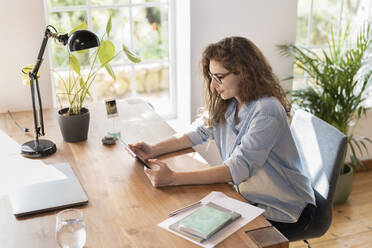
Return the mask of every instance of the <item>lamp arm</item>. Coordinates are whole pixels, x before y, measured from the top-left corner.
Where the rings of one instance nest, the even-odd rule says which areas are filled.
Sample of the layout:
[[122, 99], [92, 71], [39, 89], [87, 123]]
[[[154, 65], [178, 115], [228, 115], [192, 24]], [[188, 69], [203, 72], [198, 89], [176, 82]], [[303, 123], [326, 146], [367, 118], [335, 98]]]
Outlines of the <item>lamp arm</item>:
[[36, 87], [36, 90], [38, 98], [39, 106], [39, 114], [41, 130], [41, 135], [44, 136], [45, 134], [44, 129], [43, 112], [42, 103], [40, 93], [38, 79], [36, 76], [36, 85], [35, 83]]
[[49, 38], [52, 34], [52, 33], [47, 26], [45, 31], [44, 36], [41, 47], [40, 48], [37, 59], [35, 66], [34, 66], [32, 71], [31, 74], [35, 76], [33, 77], [36, 78], [38, 72], [43, 60], [43, 54], [44, 54], [47, 43], [47, 42]]
[[[32, 70], [29, 74], [29, 76], [31, 80], [31, 91], [33, 107], [34, 117], [35, 126], [36, 142], [38, 142], [38, 139], [39, 135], [45, 136], [43, 117], [42, 103], [40, 93], [38, 80], [38, 76], [37, 75], [43, 60], [43, 57], [45, 50], [49, 37], [53, 36], [53, 33], [49, 30], [48, 25], [45, 31], [44, 36], [38, 55], [36, 63]], [[39, 107], [39, 121], [36, 114], [35, 97], [35, 91], [34, 87], [35, 85]], [[39, 125], [40, 123], [40, 127], [39, 129]]]
[[38, 147], [39, 145], [39, 140], [40, 130], [38, 126], [38, 120], [36, 111], [35, 100], [35, 93], [34, 84], [34, 80], [33, 75], [32, 77], [30, 72], [30, 85], [32, 101], [33, 113], [34, 122], [35, 132], [35, 146]]
[[[51, 25], [48, 25], [45, 31], [43, 40], [41, 45], [35, 65], [29, 75], [31, 82], [31, 91], [33, 103], [34, 119], [35, 123], [36, 141], [38, 141], [38, 136], [40, 135], [45, 136], [43, 118], [42, 104], [39, 87], [38, 78], [37, 74], [43, 61], [43, 57], [46, 47], [49, 38], [51, 37], [55, 39], [64, 45], [66, 45], [68, 40], [68, 34], [59, 34], [57, 30]], [[39, 105], [39, 113], [40, 129], [39, 126], [38, 120], [36, 115], [35, 96], [34, 81]], [[48, 28], [51, 28], [55, 31], [53, 32]]]

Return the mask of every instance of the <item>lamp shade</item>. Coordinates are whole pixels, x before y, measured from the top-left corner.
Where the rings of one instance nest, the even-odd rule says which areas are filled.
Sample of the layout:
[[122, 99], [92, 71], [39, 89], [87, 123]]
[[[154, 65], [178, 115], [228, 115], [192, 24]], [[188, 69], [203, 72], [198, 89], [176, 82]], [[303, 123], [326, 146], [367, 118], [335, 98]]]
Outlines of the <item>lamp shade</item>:
[[88, 30], [78, 30], [74, 32], [73, 32], [69, 38], [68, 41], [69, 50], [72, 51], [77, 51], [91, 48], [96, 47], [98, 47], [100, 44], [99, 38], [92, 32]]

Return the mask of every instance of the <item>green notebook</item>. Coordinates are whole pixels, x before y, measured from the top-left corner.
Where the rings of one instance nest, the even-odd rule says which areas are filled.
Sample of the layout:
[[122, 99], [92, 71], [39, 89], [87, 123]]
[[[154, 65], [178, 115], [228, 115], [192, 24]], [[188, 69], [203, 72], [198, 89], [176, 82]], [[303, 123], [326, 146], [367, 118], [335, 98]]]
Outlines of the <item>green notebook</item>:
[[170, 226], [170, 229], [181, 233], [199, 242], [209, 238], [214, 234], [225, 226], [241, 216], [240, 214], [232, 211], [210, 202], [184, 218], [176, 223]]

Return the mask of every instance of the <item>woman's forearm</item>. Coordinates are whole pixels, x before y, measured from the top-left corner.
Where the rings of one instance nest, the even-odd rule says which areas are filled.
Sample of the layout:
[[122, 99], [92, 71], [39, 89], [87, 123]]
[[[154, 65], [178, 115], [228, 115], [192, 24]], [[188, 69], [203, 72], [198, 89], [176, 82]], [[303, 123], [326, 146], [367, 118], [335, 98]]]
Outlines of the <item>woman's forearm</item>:
[[192, 148], [193, 144], [187, 135], [182, 135], [184, 136], [178, 137], [173, 136], [152, 146], [156, 155], [157, 156], [163, 154], [172, 152], [188, 148]]
[[200, 170], [184, 172], [174, 172], [173, 179], [171, 185], [179, 185], [202, 184], [225, 183], [233, 181], [232, 179], [229, 167], [223, 164], [224, 165], [215, 166], [208, 168]]

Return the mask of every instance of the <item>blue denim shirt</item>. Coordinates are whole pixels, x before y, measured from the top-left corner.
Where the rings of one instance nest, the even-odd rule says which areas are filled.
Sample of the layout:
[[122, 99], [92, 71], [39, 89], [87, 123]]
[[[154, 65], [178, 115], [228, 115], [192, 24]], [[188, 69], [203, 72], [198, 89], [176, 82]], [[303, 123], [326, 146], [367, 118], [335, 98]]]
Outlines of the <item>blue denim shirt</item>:
[[238, 116], [241, 121], [237, 124], [235, 120], [235, 114], [237, 103], [236, 99], [232, 100], [225, 114], [226, 121], [222, 124], [209, 128], [201, 124], [194, 124], [192, 131], [186, 133], [194, 145], [203, 143], [213, 136], [225, 165], [229, 167], [235, 189], [249, 202], [255, 204], [259, 207], [265, 209], [264, 216], [268, 219], [279, 222], [293, 223], [297, 221], [303, 209], [309, 203], [315, 204], [315, 198], [311, 184], [302, 167], [297, 149], [292, 136], [284, 108], [275, 97], [265, 97], [241, 106]]

